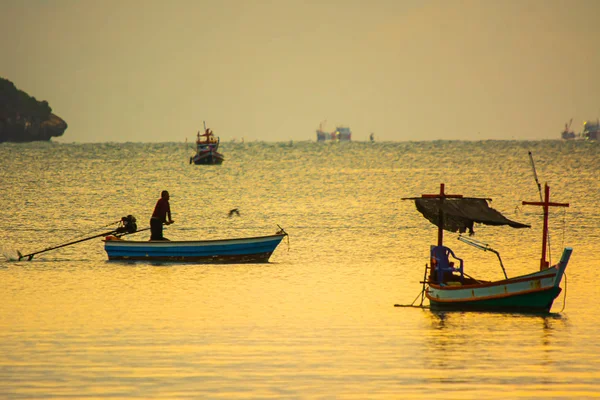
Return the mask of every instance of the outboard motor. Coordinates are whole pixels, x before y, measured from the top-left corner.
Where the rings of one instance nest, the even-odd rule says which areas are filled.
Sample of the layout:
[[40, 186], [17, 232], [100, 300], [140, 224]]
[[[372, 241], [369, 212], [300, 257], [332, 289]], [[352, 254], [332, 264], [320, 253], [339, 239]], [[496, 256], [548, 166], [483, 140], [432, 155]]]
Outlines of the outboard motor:
[[119, 222], [119, 226], [117, 227], [116, 232], [118, 234], [125, 234], [125, 233], [129, 234], [134, 233], [137, 231], [137, 227], [136, 218], [132, 215], [127, 215], [126, 217], [122, 217], [121, 221]]

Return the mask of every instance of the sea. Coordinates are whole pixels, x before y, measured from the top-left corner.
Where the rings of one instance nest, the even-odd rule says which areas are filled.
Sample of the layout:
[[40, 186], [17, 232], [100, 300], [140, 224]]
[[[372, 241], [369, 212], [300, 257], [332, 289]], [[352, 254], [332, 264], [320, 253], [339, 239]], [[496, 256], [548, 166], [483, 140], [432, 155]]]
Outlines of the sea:
[[[600, 398], [600, 285], [595, 281], [600, 272], [600, 143], [585, 141], [489, 141], [341, 142], [223, 142], [219, 148], [226, 158], [221, 166], [197, 166], [188, 162], [194, 152], [187, 143], [0, 143], [0, 350], [0, 399], [575, 399]], [[437, 231], [406, 198], [438, 193], [443, 182], [447, 194], [491, 198], [491, 206], [513, 220], [531, 225], [525, 229], [476, 225], [473, 237], [498, 252], [509, 277], [534, 272], [540, 266], [543, 208], [521, 203], [538, 201], [547, 183], [551, 202], [570, 204], [549, 209], [550, 262], [557, 262], [564, 247], [574, 248], [560, 294], [549, 314], [433, 312], [420, 294], [430, 245], [436, 243]], [[115, 228], [122, 216], [134, 215], [140, 229], [145, 228], [161, 191], [168, 189], [174, 223], [163, 232], [171, 240], [216, 239], [274, 234], [282, 227], [288, 234], [266, 263], [222, 265], [108, 261], [101, 235]], [[465, 261], [465, 273], [481, 279], [501, 279], [503, 275], [497, 255], [460, 242], [456, 233], [445, 232], [444, 243]], [[149, 240], [148, 230], [124, 238]], [[18, 260], [18, 254], [39, 253], [30, 260]], [[235, 207], [241, 215], [228, 216]]]

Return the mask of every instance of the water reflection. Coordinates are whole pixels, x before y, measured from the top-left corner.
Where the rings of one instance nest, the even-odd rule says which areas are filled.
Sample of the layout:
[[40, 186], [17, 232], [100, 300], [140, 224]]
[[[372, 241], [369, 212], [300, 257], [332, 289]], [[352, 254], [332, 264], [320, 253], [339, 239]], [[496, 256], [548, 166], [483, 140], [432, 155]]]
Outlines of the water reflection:
[[[449, 382], [460, 383], [467, 377], [477, 377], [494, 381], [506, 379], [516, 384], [532, 380], [531, 371], [525, 371], [518, 366], [529, 361], [531, 370], [540, 372], [535, 379], [543, 383], [552, 379], [550, 372], [564, 357], [561, 353], [565, 346], [565, 332], [568, 328], [567, 318], [560, 314], [533, 314], [430, 311], [424, 314], [431, 330], [426, 330], [424, 361], [426, 368], [432, 370], [432, 375], [440, 382]], [[487, 371], [498, 368], [501, 364], [504, 372], [492, 380]]]

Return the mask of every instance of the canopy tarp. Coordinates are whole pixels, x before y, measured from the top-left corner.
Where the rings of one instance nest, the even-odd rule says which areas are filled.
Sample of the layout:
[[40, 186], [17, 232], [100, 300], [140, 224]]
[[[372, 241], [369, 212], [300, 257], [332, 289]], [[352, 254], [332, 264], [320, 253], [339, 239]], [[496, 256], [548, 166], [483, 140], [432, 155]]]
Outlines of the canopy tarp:
[[468, 230], [469, 234], [473, 234], [473, 227], [474, 223], [478, 223], [497, 226], [506, 225], [516, 228], [528, 228], [531, 226], [510, 220], [505, 217], [499, 212], [489, 206], [486, 199], [476, 198], [446, 198], [442, 202], [438, 199], [434, 198], [413, 198], [417, 209], [427, 219], [435, 225], [439, 227], [439, 209], [440, 203], [443, 203], [443, 218], [444, 216], [443, 229], [448, 231], [464, 233]]

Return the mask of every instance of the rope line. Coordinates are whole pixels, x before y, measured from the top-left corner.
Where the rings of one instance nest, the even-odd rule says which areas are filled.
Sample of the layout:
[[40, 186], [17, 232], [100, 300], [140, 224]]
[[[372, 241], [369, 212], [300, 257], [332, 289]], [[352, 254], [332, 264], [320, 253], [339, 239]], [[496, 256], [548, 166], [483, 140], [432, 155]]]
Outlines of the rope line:
[[565, 271], [564, 276], [565, 284], [563, 298], [563, 305], [559, 313], [562, 313], [564, 310], [566, 306], [566, 302], [567, 286], [567, 275]]

